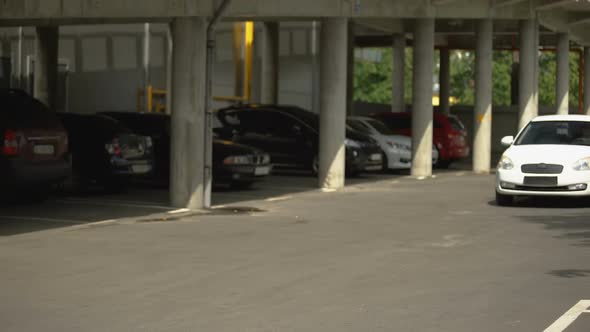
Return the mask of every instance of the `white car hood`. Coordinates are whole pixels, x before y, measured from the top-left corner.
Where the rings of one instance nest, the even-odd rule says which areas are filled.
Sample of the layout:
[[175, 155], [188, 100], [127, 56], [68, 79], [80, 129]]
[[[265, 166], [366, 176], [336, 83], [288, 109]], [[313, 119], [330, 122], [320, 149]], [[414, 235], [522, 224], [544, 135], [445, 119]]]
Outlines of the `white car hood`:
[[513, 145], [503, 154], [511, 159], [514, 164], [518, 165], [534, 163], [557, 164], [563, 165], [566, 167], [573, 165], [577, 161], [583, 158], [590, 157], [590, 146], [568, 145]]
[[399, 135], [384, 135], [383, 137], [386, 139], [395, 143], [412, 146], [411, 145], [411, 143], [412, 141], [410, 137]]

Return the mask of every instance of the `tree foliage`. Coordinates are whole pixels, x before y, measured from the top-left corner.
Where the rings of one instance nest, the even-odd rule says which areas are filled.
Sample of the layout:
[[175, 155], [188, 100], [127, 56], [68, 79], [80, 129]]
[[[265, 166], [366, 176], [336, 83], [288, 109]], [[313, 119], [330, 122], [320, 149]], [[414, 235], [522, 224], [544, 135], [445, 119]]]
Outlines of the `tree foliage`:
[[[391, 102], [392, 94], [391, 90], [393, 61], [391, 48], [384, 48], [380, 49], [373, 49], [381, 53], [378, 61], [361, 57], [355, 57], [355, 67], [354, 84], [355, 88], [354, 95], [355, 100], [367, 102], [387, 104]], [[455, 97], [460, 104], [473, 105], [475, 97], [475, 54], [471, 51], [462, 51], [456, 50], [451, 52], [450, 64], [451, 68], [451, 96]], [[511, 105], [511, 79], [513, 63], [513, 51], [494, 51], [493, 56], [493, 105]], [[554, 52], [540, 52], [539, 61], [539, 101], [541, 105], [555, 105], [556, 56]], [[579, 53], [573, 51], [570, 56], [570, 106], [578, 106], [579, 88], [578, 72], [579, 62]], [[405, 65], [405, 103], [412, 103], [412, 78], [413, 56], [411, 48], [406, 48]], [[433, 75], [433, 82], [438, 79], [439, 62], [437, 53], [435, 57], [435, 71]]]

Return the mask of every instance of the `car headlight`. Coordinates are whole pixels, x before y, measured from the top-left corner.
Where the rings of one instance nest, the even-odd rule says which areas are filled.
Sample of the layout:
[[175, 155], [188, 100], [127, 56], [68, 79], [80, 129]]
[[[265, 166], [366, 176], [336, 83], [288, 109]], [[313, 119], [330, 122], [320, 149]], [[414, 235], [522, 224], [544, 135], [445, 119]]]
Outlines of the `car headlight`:
[[357, 141], [349, 139], [345, 139], [344, 144], [349, 147], [356, 148], [360, 148], [361, 146], [361, 144]]
[[514, 165], [511, 159], [506, 156], [502, 156], [500, 160], [497, 168], [500, 169], [506, 170], [510, 170], [514, 168]]
[[250, 164], [250, 158], [247, 156], [229, 156], [224, 159], [223, 164], [228, 165], [241, 165]]
[[575, 162], [573, 166], [573, 169], [577, 171], [589, 171], [590, 169], [590, 157], [586, 157]]

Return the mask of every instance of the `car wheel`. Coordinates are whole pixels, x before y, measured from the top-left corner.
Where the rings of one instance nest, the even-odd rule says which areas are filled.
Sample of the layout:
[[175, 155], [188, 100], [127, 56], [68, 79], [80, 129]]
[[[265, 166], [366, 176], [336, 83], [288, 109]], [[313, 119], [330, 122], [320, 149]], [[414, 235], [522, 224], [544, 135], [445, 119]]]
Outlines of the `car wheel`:
[[449, 160], [441, 160], [440, 157], [436, 165], [435, 164], [436, 168], [443, 169], [448, 169], [451, 163], [451, 161]]
[[313, 175], [318, 175], [319, 173], [319, 159], [317, 155], [315, 156], [314, 157], [312, 161], [311, 168], [311, 170]]
[[514, 202], [514, 197], [510, 195], [506, 195], [502, 194], [496, 192], [496, 198], [495, 198], [497, 206], [511, 206]]
[[232, 182], [231, 184], [231, 188], [234, 189], [242, 190], [249, 189], [252, 187], [253, 183], [254, 182]]
[[388, 172], [390, 171], [389, 166], [388, 158], [386, 153], [382, 153], [382, 171], [384, 172]]

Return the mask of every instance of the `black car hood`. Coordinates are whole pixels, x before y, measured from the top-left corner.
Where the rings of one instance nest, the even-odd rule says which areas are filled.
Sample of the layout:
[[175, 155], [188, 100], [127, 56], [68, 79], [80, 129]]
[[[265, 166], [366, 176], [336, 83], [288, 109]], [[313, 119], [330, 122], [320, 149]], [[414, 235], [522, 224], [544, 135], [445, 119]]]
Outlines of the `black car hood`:
[[262, 151], [249, 146], [244, 145], [235, 143], [231, 141], [222, 140], [218, 139], [213, 139], [213, 147], [215, 154], [224, 155], [222, 156], [236, 155], [259, 154], [263, 153]]
[[366, 143], [376, 144], [375, 140], [369, 136], [354, 130], [347, 129], [346, 132], [346, 138], [356, 141]]

